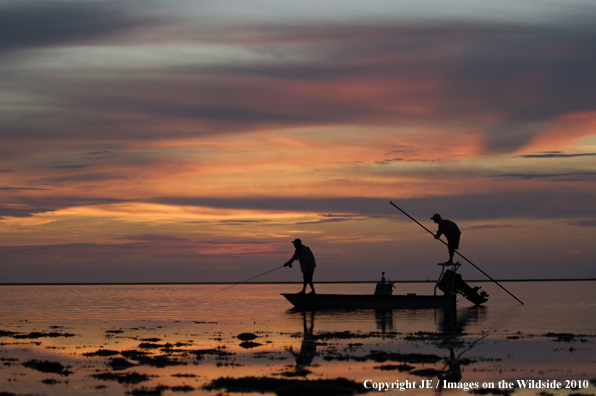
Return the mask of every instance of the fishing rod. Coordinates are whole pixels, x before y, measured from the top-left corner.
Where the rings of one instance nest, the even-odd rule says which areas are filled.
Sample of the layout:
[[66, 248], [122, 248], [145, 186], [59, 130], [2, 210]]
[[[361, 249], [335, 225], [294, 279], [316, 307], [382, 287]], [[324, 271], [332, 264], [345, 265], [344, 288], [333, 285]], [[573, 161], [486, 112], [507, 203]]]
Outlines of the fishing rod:
[[281, 266], [268, 271], [258, 275], [251, 278], [238, 283], [236, 283], [228, 287], [215, 291], [213, 294], [221, 292], [227, 290], [231, 288], [250, 281], [257, 278], [265, 275], [272, 272], [284, 267], [285, 266]]
[[[481, 269], [460, 253], [456, 249], [455, 252], [456, 253], [492, 281], [516, 300], [523, 305], [525, 304], [520, 300], [491, 277]], [[390, 201], [390, 204], [396, 208], [405, 215], [419, 225], [429, 233], [434, 236], [435, 234], [429, 230], [423, 225], [416, 220], [400, 208]], [[449, 246], [446, 242], [441, 239], [439, 239], [444, 245]]]

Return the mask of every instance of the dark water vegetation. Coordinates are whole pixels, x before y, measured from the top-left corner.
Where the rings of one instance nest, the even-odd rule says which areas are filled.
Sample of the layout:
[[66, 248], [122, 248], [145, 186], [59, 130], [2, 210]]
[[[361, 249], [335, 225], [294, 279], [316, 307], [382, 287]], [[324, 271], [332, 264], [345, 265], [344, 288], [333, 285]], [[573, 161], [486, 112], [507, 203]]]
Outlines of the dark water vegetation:
[[[82, 390], [80, 394], [133, 395], [170, 395], [174, 393], [233, 395], [248, 392], [286, 396], [309, 394], [357, 395], [371, 390], [362, 386], [365, 379], [390, 382], [398, 378], [413, 381], [449, 379], [455, 383], [505, 378], [517, 379], [540, 378], [585, 380], [580, 388], [569, 389], [566, 393], [546, 392], [557, 396], [596, 395], [596, 373], [592, 370], [596, 344], [596, 327], [583, 326], [578, 329], [555, 322], [556, 326], [511, 320], [511, 308], [505, 304], [502, 310], [491, 306], [478, 309], [464, 307], [453, 313], [441, 310], [381, 312], [306, 312], [289, 309], [255, 310], [253, 315], [242, 316], [245, 309], [212, 316], [215, 320], [159, 320], [113, 321], [109, 319], [78, 321], [0, 321], [0, 379], [0, 394], [61, 396]], [[530, 394], [519, 389], [492, 389], [473, 389], [464, 394], [517, 394], [521, 396], [538, 396], [541, 390]], [[524, 308], [520, 315], [531, 319], [534, 311]], [[416, 396], [430, 396], [435, 393], [417, 389]], [[452, 396], [461, 396], [458, 390], [450, 390]]]

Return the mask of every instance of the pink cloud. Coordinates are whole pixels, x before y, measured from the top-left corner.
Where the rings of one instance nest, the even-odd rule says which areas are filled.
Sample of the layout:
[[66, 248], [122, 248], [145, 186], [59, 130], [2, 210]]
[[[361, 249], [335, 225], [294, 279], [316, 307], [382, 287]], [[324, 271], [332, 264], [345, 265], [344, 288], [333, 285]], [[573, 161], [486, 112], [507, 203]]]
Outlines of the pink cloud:
[[542, 132], [536, 136], [524, 147], [519, 151], [559, 150], [573, 143], [582, 138], [596, 135], [596, 111], [587, 111], [583, 112], [570, 113], [562, 115], [551, 121], [547, 127]]
[[531, 226], [523, 226], [507, 225], [503, 225], [485, 224], [487, 225], [482, 225], [470, 226], [465, 229], [468, 230], [507, 230], [528, 229], [537, 229]]

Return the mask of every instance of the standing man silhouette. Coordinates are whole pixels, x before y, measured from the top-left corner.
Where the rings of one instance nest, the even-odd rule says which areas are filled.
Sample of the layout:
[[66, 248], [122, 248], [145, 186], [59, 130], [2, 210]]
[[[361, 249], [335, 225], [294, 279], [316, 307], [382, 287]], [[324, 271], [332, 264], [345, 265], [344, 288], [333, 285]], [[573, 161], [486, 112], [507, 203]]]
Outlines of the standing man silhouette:
[[438, 213], [432, 216], [431, 218], [434, 222], [438, 224], [438, 232], [434, 235], [435, 239], [439, 239], [441, 235], [445, 235], [448, 241], [449, 259], [445, 264], [453, 264], [453, 258], [455, 251], [459, 248], [459, 244], [461, 232], [456, 224], [452, 221], [446, 219], [442, 219]]
[[310, 294], [316, 294], [313, 283], [313, 276], [316, 265], [315, 259], [313, 254], [309, 247], [302, 245], [301, 239], [296, 239], [292, 242], [296, 250], [293, 256], [289, 261], [283, 265], [286, 266], [292, 267], [292, 261], [298, 260], [300, 264], [301, 270], [303, 274], [303, 278], [304, 282], [302, 291], [297, 294], [304, 294], [307, 286], [309, 284], [312, 290]]

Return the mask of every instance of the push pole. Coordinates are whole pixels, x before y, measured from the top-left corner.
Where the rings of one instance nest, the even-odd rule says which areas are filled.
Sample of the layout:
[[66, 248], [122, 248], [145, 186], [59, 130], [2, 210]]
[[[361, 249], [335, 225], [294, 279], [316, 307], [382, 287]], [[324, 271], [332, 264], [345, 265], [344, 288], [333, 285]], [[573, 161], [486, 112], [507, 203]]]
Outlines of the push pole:
[[[455, 253], [456, 253], [466, 261], [478, 270], [497, 285], [515, 299], [524, 306], [524, 303], [515, 296], [496, 281], [477, 266], [464, 256], [455, 249]], [[429, 233], [434, 236], [435, 234], [429, 230], [423, 225], [416, 220], [400, 208], [390, 201], [390, 204], [393, 206], [413, 221], [419, 225]], [[439, 239], [444, 245], [449, 246], [446, 242], [441, 239]]]

